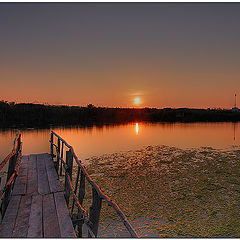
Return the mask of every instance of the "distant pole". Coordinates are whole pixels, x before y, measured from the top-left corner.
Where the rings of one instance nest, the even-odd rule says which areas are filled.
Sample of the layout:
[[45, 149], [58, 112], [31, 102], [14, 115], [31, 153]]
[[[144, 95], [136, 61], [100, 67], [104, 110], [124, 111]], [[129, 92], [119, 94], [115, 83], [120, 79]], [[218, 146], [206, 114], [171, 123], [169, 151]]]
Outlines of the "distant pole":
[[236, 106], [236, 93], [235, 95], [235, 108]]

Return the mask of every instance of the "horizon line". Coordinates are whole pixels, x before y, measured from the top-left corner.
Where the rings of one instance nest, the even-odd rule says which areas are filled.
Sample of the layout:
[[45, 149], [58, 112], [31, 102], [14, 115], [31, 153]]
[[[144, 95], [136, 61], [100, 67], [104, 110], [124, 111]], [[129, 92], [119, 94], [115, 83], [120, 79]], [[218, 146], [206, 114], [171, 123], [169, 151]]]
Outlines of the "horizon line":
[[47, 102], [38, 102], [40, 101], [26, 102], [12, 101], [4, 100], [0, 100], [0, 102], [3, 102], [9, 104], [32, 104], [36, 105], [53, 106], [57, 106], [76, 107], [81, 107], [86, 108], [90, 106], [94, 108], [111, 108], [130, 109], [170, 109], [195, 109], [214, 110], [231, 110], [235, 107], [230, 108], [218, 107], [183, 107], [173, 107], [169, 106], [165, 107], [152, 107], [148, 106], [136, 107], [128, 107], [116, 106], [112, 107], [106, 106], [98, 106], [91, 103], [90, 103], [85, 106], [81, 105], [67, 104], [60, 104], [54, 103], [56, 104], [51, 104]]

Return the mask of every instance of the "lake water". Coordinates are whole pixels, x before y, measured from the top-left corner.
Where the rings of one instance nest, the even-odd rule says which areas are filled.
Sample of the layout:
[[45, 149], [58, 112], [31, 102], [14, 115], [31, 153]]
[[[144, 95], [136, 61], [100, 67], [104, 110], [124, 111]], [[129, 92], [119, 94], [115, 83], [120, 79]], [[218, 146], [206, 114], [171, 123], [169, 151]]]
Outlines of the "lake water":
[[[239, 232], [240, 217], [239, 212], [240, 184], [239, 180], [240, 138], [240, 123], [145, 123], [139, 122], [120, 125], [86, 128], [76, 127], [62, 128], [52, 128], [55, 132], [73, 146], [76, 154], [86, 167], [92, 178], [100, 185], [101, 189], [117, 203], [128, 217], [140, 236], [155, 237], [240, 237]], [[28, 129], [22, 131], [23, 154], [49, 152], [50, 129]], [[112, 219], [112, 213], [107, 211], [108, 207], [104, 205], [100, 230], [100, 236], [114, 237], [115, 235], [106, 231], [107, 226], [112, 231], [122, 232], [119, 221]], [[11, 150], [17, 130], [1, 130], [0, 135], [0, 157], [1, 161]], [[90, 204], [87, 197], [86, 206]]]
[[[153, 145], [162, 145], [173, 146], [181, 148], [203, 147], [224, 148], [231, 148], [240, 144], [240, 123], [176, 123], [172, 124], [168, 123], [144, 123], [141, 122], [122, 125], [118, 125], [87, 128], [73, 127], [67, 128], [53, 128], [54, 131], [65, 139], [69, 144], [73, 146], [76, 153], [81, 160], [83, 160], [93, 156], [98, 156], [103, 154], [129, 150], [135, 150], [144, 146]], [[49, 147], [50, 129], [28, 129], [22, 131], [23, 149], [23, 154], [49, 152]], [[0, 133], [0, 158], [2, 159], [11, 151], [13, 142], [17, 131], [15, 130], [2, 130]]]

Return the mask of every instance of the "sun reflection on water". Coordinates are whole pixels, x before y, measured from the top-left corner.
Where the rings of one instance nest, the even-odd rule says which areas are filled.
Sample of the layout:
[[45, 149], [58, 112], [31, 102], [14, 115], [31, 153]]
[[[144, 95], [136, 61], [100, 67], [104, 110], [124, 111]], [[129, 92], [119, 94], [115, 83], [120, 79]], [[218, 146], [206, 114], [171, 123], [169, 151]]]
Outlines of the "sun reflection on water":
[[139, 131], [139, 127], [137, 122], [136, 124], [136, 135], [138, 135]]

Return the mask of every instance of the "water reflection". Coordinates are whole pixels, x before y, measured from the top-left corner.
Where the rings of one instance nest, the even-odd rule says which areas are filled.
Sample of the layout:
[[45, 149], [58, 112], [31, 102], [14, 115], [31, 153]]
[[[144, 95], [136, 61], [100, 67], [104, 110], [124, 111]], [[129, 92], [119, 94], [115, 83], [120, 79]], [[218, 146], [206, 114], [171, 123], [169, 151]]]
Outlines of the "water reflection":
[[234, 133], [234, 141], [235, 143], [236, 135], [236, 124], [238, 123], [233, 123]]
[[139, 129], [138, 123], [137, 122], [135, 128], [136, 132], [136, 135], [138, 135]]
[[[205, 146], [203, 147], [223, 148], [239, 146], [240, 142], [239, 133], [240, 123], [166, 123], [140, 123], [136, 122], [123, 125], [111, 125], [99, 127], [94, 126], [90, 128], [76, 127], [69, 127], [53, 128], [54, 131], [65, 139], [68, 143], [74, 147], [76, 153], [81, 160], [94, 156], [98, 156], [107, 153], [132, 150], [136, 150], [145, 146], [154, 145], [160, 145], [173, 146], [185, 149], [188, 148]], [[26, 154], [34, 153], [49, 152], [49, 147], [50, 129], [30, 129], [22, 131], [23, 135], [23, 153]], [[13, 141], [16, 134], [17, 130], [9, 130], [5, 131], [0, 131], [0, 157], [3, 158], [12, 148]]]

